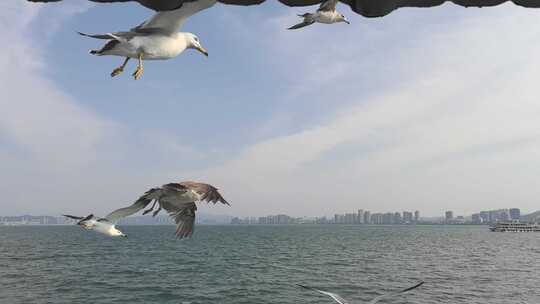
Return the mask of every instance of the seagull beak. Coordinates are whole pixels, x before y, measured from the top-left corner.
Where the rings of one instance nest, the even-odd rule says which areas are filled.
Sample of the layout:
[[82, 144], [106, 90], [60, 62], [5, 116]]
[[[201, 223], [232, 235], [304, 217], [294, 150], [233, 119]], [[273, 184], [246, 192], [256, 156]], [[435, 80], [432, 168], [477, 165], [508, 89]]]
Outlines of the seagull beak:
[[350, 22], [346, 19], [344, 19], [344, 22], [348, 24], [350, 24]]
[[204, 54], [207, 58], [209, 54], [208, 54], [207, 50], [202, 47], [198, 47], [197, 50], [203, 54]]

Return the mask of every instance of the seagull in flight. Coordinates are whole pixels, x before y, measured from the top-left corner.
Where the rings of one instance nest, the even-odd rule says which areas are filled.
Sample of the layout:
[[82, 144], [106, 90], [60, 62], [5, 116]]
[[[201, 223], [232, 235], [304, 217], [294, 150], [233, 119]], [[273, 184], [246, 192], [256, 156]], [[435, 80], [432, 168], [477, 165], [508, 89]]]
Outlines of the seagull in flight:
[[114, 211], [108, 215], [104, 218], [100, 218], [96, 217], [92, 214], [85, 217], [82, 217], [64, 214], [63, 216], [79, 221], [76, 224], [87, 230], [93, 230], [100, 233], [113, 237], [128, 237], [122, 232], [116, 228], [116, 224], [119, 219], [124, 217], [125, 210], [119, 209]]
[[[401, 290], [378, 296], [371, 300], [368, 304], [374, 304], [385, 298], [392, 297], [396, 296], [414, 289], [424, 284], [424, 283], [425, 282], [421, 281], [415, 285]], [[348, 302], [338, 294], [326, 291], [321, 290], [311, 287], [298, 284], [297, 285], [299, 286], [306, 289], [315, 291], [330, 297], [335, 301], [340, 304], [350, 304], [352, 303]]]
[[144, 193], [133, 205], [119, 210], [124, 210], [121, 214], [133, 214], [143, 209], [148, 205], [153, 202], [150, 208], [144, 211], [143, 215], [153, 211], [152, 216], [155, 216], [164, 208], [174, 220], [177, 226], [176, 231], [176, 235], [179, 239], [190, 237], [193, 233], [194, 229], [196, 206], [196, 202], [206, 201], [215, 204], [219, 202], [226, 205], [230, 205], [221, 195], [215, 187], [211, 185], [198, 182], [187, 181], [183, 182], [166, 184], [158, 188], [153, 188]]
[[177, 56], [187, 49], [195, 49], [208, 57], [208, 51], [202, 47], [199, 38], [192, 33], [178, 32], [188, 18], [198, 12], [211, 7], [216, 4], [217, 0], [199, 0], [185, 3], [180, 8], [175, 10], [158, 12], [152, 17], [138, 26], [128, 31], [93, 35], [93, 34], [78, 33], [84, 36], [99, 39], [103, 39], [108, 40], [102, 48], [98, 50], [91, 50], [90, 53], [94, 55], [101, 56], [110, 55], [124, 57], [125, 59], [123, 63], [112, 71], [111, 76], [114, 77], [122, 73], [128, 62], [131, 58], [138, 59], [138, 64], [133, 76], [135, 80], [139, 80], [143, 73], [143, 60], [165, 60], [173, 58]]
[[312, 24], [316, 22], [321, 23], [327, 24], [331, 24], [340, 22], [350, 23], [343, 14], [339, 13], [336, 9], [336, 6], [339, 0], [326, 0], [321, 4], [315, 13], [306, 13], [298, 16], [304, 18], [303, 22], [297, 24], [289, 28], [289, 30], [298, 29]]

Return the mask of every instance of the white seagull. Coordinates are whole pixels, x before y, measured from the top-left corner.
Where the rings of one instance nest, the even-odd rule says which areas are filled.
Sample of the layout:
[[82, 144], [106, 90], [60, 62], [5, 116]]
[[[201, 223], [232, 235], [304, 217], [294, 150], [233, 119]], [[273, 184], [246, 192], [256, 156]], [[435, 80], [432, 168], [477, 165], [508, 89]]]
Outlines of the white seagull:
[[[143, 215], [153, 211], [153, 216], [157, 215], [161, 209], [165, 209], [174, 220], [177, 225], [176, 234], [177, 238], [184, 238], [189, 237], [194, 233], [195, 213], [197, 209], [195, 202], [207, 201], [215, 204], [219, 202], [223, 204], [230, 205], [221, 195], [215, 187], [208, 184], [189, 181], [184, 182], [166, 184], [159, 188], [153, 188], [144, 193], [133, 205], [119, 210], [125, 210], [127, 214], [133, 214], [143, 209], [148, 205], [153, 202], [150, 208], [144, 211]], [[157, 204], [158, 208], [154, 211]]]
[[99, 50], [90, 50], [91, 54], [99, 56], [109, 55], [125, 57], [123, 64], [114, 70], [111, 74], [112, 78], [122, 73], [130, 58], [138, 59], [138, 65], [133, 75], [135, 80], [139, 79], [143, 73], [143, 60], [165, 60], [173, 58], [177, 56], [187, 49], [191, 48], [197, 50], [208, 57], [208, 52], [202, 47], [198, 37], [191, 33], [177, 32], [190, 16], [198, 12], [211, 7], [216, 4], [217, 0], [200, 0], [196, 1], [183, 3], [182, 7], [175, 10], [158, 12], [151, 18], [127, 32], [119, 32], [93, 35], [81, 33], [81, 35], [98, 39], [105, 39], [109, 41]]
[[326, 24], [331, 24], [340, 22], [350, 23], [343, 14], [339, 13], [336, 9], [336, 6], [339, 0], [327, 0], [323, 2], [315, 13], [306, 13], [298, 16], [304, 18], [303, 22], [297, 24], [289, 28], [289, 30], [301, 28], [312, 24], [316, 22]]
[[[390, 297], [396, 296], [406, 292], [414, 289], [424, 284], [424, 283], [425, 282], [421, 281], [419, 283], [413, 286], [401, 290], [378, 296], [371, 300], [368, 304], [372, 304], [376, 303], [385, 298]], [[351, 304], [348, 302], [339, 295], [335, 293], [325, 291], [302, 285], [298, 284], [297, 285], [306, 289], [312, 290], [320, 293], [330, 297], [336, 301], [337, 303], [344, 304]]]
[[116, 236], [124, 237], [128, 237], [126, 235], [116, 228], [116, 224], [119, 219], [123, 217], [123, 209], [119, 209], [104, 217], [106, 218], [100, 218], [96, 217], [92, 214], [85, 217], [81, 217], [70, 215], [62, 215], [72, 219], [78, 220], [77, 225], [79, 225], [83, 228], [87, 230], [93, 230], [100, 233], [113, 237], [118, 237]]

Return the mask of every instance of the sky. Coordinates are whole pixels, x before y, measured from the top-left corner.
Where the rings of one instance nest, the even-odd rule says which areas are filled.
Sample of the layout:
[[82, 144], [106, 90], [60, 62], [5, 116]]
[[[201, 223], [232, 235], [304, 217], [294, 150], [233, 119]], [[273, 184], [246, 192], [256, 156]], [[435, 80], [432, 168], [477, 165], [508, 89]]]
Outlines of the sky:
[[195, 33], [211, 55], [207, 58], [191, 50], [170, 61], [147, 62], [142, 80], [134, 81], [130, 75], [136, 66], [132, 61], [124, 74], [111, 80], [110, 72], [123, 61], [118, 57], [92, 57], [87, 50], [100, 47], [103, 42], [78, 36], [75, 31], [97, 33], [131, 29], [153, 13], [135, 4], [95, 5], [82, 0], [43, 5], [17, 0], [5, 0], [0, 2], [0, 35], [4, 40], [0, 53], [0, 182], [2, 215], [35, 214], [57, 215], [62, 213], [106, 215], [109, 211], [130, 204], [149, 188], [176, 181], [193, 180], [215, 184], [232, 207], [200, 205], [204, 213], [255, 216], [283, 213], [295, 216], [319, 216], [365, 209], [375, 212], [418, 210], [425, 216], [439, 216], [447, 209], [464, 216], [481, 210], [516, 207], [525, 212], [540, 210], [540, 97], [540, 42], [539, 11], [507, 4], [492, 8], [464, 8], [450, 4], [428, 9], [401, 9], [383, 18], [368, 19], [353, 13], [344, 5], [338, 7], [352, 24], [316, 25], [295, 32], [285, 29], [299, 21], [296, 15], [315, 8], [289, 8], [269, 1], [261, 6], [241, 7], [219, 4], [190, 18], [182, 30]]

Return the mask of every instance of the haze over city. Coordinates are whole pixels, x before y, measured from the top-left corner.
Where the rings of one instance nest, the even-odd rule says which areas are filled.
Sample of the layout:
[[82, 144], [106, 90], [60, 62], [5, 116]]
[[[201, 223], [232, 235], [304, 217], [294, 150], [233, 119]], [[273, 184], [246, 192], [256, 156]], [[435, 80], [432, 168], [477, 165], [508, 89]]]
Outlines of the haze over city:
[[[137, 6], [95, 6], [80, 0], [42, 8], [22, 1], [4, 1], [0, 6], [1, 34], [11, 47], [0, 50], [0, 104], [5, 114], [0, 117], [0, 173], [3, 215], [38, 214], [105, 214], [136, 200], [146, 189], [176, 180], [203, 180], [218, 186], [233, 206], [208, 210], [201, 204], [203, 212], [241, 216], [287, 213], [292, 216], [315, 216], [349, 212], [361, 208], [383, 212], [387, 210], [421, 210], [423, 216], [440, 216], [446, 209], [461, 215], [518, 205], [524, 214], [539, 209], [540, 135], [538, 84], [540, 77], [538, 10], [526, 10], [510, 4], [484, 10], [446, 5], [433, 10], [402, 9], [380, 20], [351, 15], [351, 26], [306, 28], [301, 34], [284, 32], [284, 25], [298, 21], [290, 9], [268, 2], [261, 7], [216, 7], [191, 18], [185, 28], [197, 32], [211, 55], [207, 59], [193, 52], [166, 63], [150, 62], [143, 82], [135, 82], [129, 77], [109, 79], [110, 69], [119, 64], [118, 58], [96, 58], [85, 55], [97, 42], [79, 37], [74, 31], [101, 32], [125, 29], [145, 19], [150, 12]], [[335, 34], [333, 43], [320, 44], [320, 35]]]

